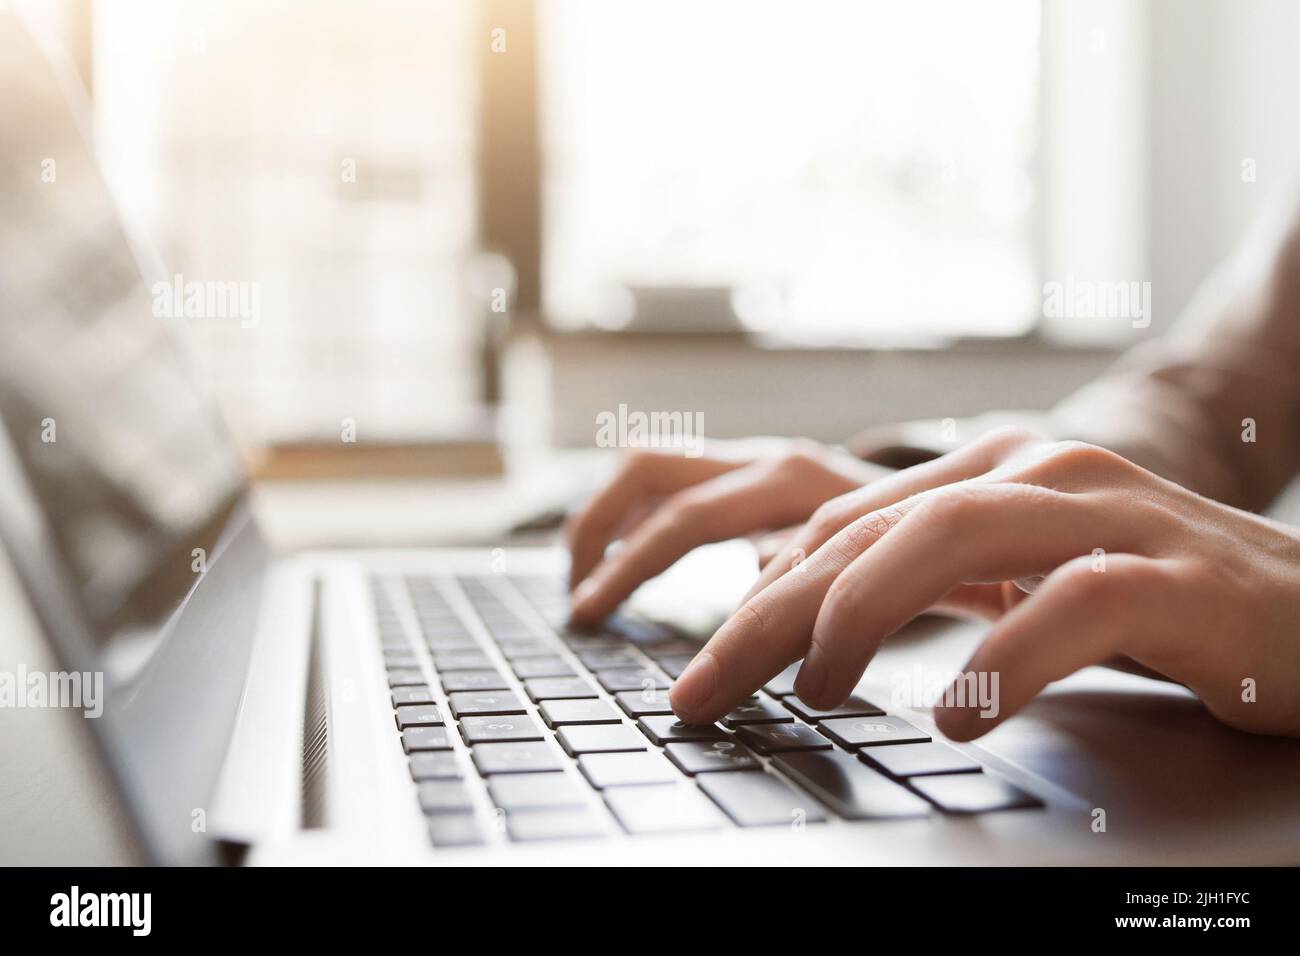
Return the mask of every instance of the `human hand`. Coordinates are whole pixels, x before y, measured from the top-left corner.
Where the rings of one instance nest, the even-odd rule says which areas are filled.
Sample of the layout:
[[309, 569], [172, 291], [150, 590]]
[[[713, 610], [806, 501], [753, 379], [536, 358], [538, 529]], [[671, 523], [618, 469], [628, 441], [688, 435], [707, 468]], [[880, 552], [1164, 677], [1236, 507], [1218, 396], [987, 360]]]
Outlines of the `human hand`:
[[[606, 617], [642, 583], [665, 570], [697, 546], [802, 523], [824, 502], [891, 472], [814, 442], [784, 444], [784, 454], [763, 458], [685, 457], [679, 454], [640, 451], [627, 456], [612, 479], [568, 525], [571, 558], [570, 586], [574, 589], [570, 619], [577, 625], [594, 625]], [[615, 539], [623, 539], [622, 548], [606, 557], [606, 547]]]
[[891, 475], [825, 503], [767, 567], [746, 602], [706, 645], [671, 690], [672, 706], [684, 722], [713, 722], [789, 664], [803, 660], [795, 685], [798, 695], [818, 708], [831, 708], [848, 697], [882, 640], [918, 614], [944, 602], [993, 617], [996, 623], [967, 665], [967, 672], [1000, 674], [997, 715], [983, 719], [977, 706], [936, 708], [939, 729], [957, 741], [977, 738], [1022, 708], [1049, 683], [1120, 654], [1193, 689], [1217, 717], [1233, 727], [1260, 733], [1300, 735], [1300, 532], [1196, 495], [1100, 448], [1075, 442], [1047, 442], [1017, 429], [1003, 429], [939, 459]]

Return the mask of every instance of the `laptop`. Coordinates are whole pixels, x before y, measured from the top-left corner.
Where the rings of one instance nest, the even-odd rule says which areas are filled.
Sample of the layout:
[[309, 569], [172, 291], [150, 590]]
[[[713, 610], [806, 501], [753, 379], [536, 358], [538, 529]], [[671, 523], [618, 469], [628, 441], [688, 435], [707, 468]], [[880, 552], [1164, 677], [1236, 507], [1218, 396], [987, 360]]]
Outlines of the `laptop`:
[[[238, 458], [168, 321], [154, 316], [148, 282], [46, 61], [8, 42], [0, 157], [0, 487], [0, 537], [58, 669], [50, 680], [103, 681], [98, 713], [75, 722], [90, 744], [83, 778], [100, 782], [138, 859], [165, 864], [1139, 864], [1300, 863], [1300, 742], [1250, 736], [1221, 727], [1183, 687], [1094, 667], [1063, 681], [977, 744], [948, 744], [931, 722], [925, 690], [960, 668], [980, 628], [923, 618], [887, 643], [848, 702], [828, 713], [809, 708], [792, 691], [793, 670], [776, 676], [716, 726], [684, 727], [671, 715], [666, 693], [704, 637], [643, 615], [621, 614], [595, 632], [567, 628], [566, 557], [557, 547], [341, 550], [279, 555], [269, 552], [251, 512]], [[55, 831], [22, 835], [57, 859], [78, 859]], [[56, 181], [32, 174], [55, 157]], [[708, 559], [691, 576], [709, 582]]]

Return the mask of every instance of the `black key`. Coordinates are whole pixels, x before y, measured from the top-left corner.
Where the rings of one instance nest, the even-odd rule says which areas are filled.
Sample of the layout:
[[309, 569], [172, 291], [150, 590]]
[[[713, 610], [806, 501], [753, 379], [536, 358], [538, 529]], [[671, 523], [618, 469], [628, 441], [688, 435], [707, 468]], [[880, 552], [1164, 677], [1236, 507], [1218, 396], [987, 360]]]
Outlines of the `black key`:
[[669, 742], [684, 742], [697, 741], [708, 742], [728, 739], [727, 734], [715, 725], [694, 726], [685, 724], [672, 715], [642, 717], [636, 725], [657, 745], [663, 745]]
[[[500, 647], [523, 648], [534, 645], [549, 646], [549, 642], [537, 635], [532, 629], [525, 626], [503, 630], [498, 628], [492, 632], [494, 642]], [[554, 654], [554, 649], [546, 651]]]
[[737, 735], [741, 740], [762, 754], [810, 750], [831, 750], [831, 742], [806, 725], [792, 723], [747, 725], [738, 728]]
[[603, 670], [596, 673], [597, 680], [606, 691], [613, 693], [632, 690], [655, 689], [666, 689], [670, 686], [668, 680], [657, 672], [648, 668], [617, 668], [619, 669]]
[[594, 689], [584, 679], [577, 677], [533, 678], [525, 681], [524, 686], [530, 697], [535, 702], [551, 699], [567, 699], [594, 698], [598, 696]]
[[489, 793], [495, 805], [508, 811], [585, 806], [585, 795], [590, 792], [579, 781], [563, 773], [538, 773], [523, 775], [508, 774], [493, 776], [488, 783]]
[[629, 833], [636, 834], [702, 830], [718, 827], [724, 821], [715, 806], [694, 787], [668, 786], [620, 786], [605, 792], [605, 800], [619, 822]]
[[761, 765], [751, 752], [732, 739], [707, 742], [670, 743], [664, 749], [670, 760], [684, 772], [693, 775], [713, 772], [761, 769]]
[[498, 642], [502, 654], [507, 660], [514, 661], [530, 657], [555, 656], [555, 649], [549, 644], [535, 638], [506, 642]]
[[480, 692], [467, 691], [449, 694], [449, 702], [453, 716], [459, 718], [465, 715], [516, 714], [526, 713], [526, 707], [521, 699], [512, 691], [486, 691]]
[[674, 655], [657, 658], [656, 663], [671, 679], [679, 678], [693, 658], [693, 655]]
[[426, 639], [432, 638], [469, 637], [469, 631], [463, 622], [453, 613], [438, 613], [416, 607], [416, 615], [420, 624], [420, 628]]
[[542, 727], [529, 715], [495, 715], [493, 716], [467, 716], [460, 719], [460, 731], [467, 743], [476, 744], [497, 741], [524, 741], [544, 739], [545, 733]]
[[473, 810], [472, 797], [461, 782], [452, 780], [436, 780], [419, 784], [418, 793], [420, 804], [426, 814], [443, 813]]
[[748, 724], [783, 723], [793, 722], [793, 717], [780, 704], [765, 698], [754, 698], [739, 705], [724, 717], [722, 722], [728, 727], [733, 728]]
[[630, 647], [629, 642], [624, 638], [605, 636], [597, 636], [585, 633], [574, 633], [570, 634], [561, 634], [561, 639], [576, 653], [591, 651], [623, 651]]
[[517, 620], [508, 621], [487, 621], [487, 627], [497, 645], [516, 644], [522, 644], [539, 639], [535, 631], [525, 623]]
[[638, 648], [657, 662], [664, 658], [675, 657], [690, 659], [699, 651], [701, 645], [684, 639], [675, 638], [639, 644]]
[[445, 848], [477, 845], [483, 842], [482, 835], [472, 813], [459, 812], [455, 813], [439, 814], [428, 817], [428, 823], [430, 838], [435, 847]]
[[599, 819], [588, 809], [584, 807], [553, 810], [532, 810], [506, 814], [506, 826], [511, 839], [520, 842], [597, 837], [605, 832]]
[[449, 693], [464, 691], [493, 690], [507, 690], [508, 686], [503, 677], [496, 670], [473, 670], [469, 671], [458, 671], [440, 675], [441, 682], [444, 689]]
[[409, 650], [384, 650], [383, 655], [386, 668], [390, 669], [397, 668], [418, 668], [419, 662], [414, 652]]
[[625, 637], [637, 645], [657, 645], [672, 638], [671, 632], [661, 625], [644, 618], [629, 616], [617, 612], [606, 621], [606, 626], [611, 633]]
[[418, 726], [442, 726], [444, 722], [442, 711], [435, 705], [404, 705], [396, 708], [395, 717], [399, 729]]
[[565, 725], [582, 724], [604, 724], [617, 723], [621, 720], [614, 708], [605, 701], [597, 699], [579, 699], [577, 700], [550, 700], [542, 702], [539, 707], [541, 715], [549, 727], [554, 728]]
[[863, 718], [837, 718], [820, 721], [820, 731], [843, 746], [852, 749], [865, 746], [879, 746], [896, 744], [930, 742], [930, 736], [901, 718], [889, 716]]
[[426, 645], [431, 652], [471, 652], [479, 649], [478, 643], [467, 634], [462, 635], [458, 634], [454, 636], [437, 637], [426, 637]]
[[437, 750], [450, 750], [452, 747], [447, 729], [443, 727], [413, 727], [402, 731], [402, 743], [406, 752]]
[[513, 631], [525, 629], [525, 625], [517, 618], [513, 612], [498, 605], [473, 601], [474, 609], [478, 620], [490, 630], [495, 631], [498, 627]]
[[435, 633], [458, 632], [465, 633], [465, 628], [458, 615], [443, 606], [439, 607], [425, 605], [415, 602], [415, 614], [419, 620], [423, 629]]
[[485, 776], [501, 773], [526, 773], [562, 770], [560, 761], [547, 742], [538, 741], [532, 742], [486, 743], [475, 746], [472, 751], [472, 758], [480, 773]]
[[815, 723], [823, 719], [876, 716], [883, 715], [884, 711], [868, 701], [856, 696], [851, 696], [839, 706], [829, 710], [822, 710], [811, 706], [796, 696], [787, 696], [782, 699], [784, 705], [805, 720]]
[[1044, 802], [1001, 778], [982, 773], [978, 774], [958, 774], [916, 778], [908, 783], [947, 814], [967, 814], [1042, 807]]
[[630, 716], [634, 718], [650, 715], [668, 715], [673, 713], [667, 690], [638, 690], [620, 692], [615, 695], [620, 707]]
[[929, 813], [929, 805], [899, 784], [872, 770], [842, 751], [831, 750], [823, 752], [807, 752], [780, 754], [774, 758], [774, 764], [838, 814], [850, 820], [918, 816]]
[[884, 747], [865, 748], [859, 754], [860, 759], [879, 770], [898, 778], [927, 775], [978, 772], [981, 768], [979, 763], [957, 750], [941, 742], [926, 742]]
[[600, 789], [623, 786], [672, 782], [681, 779], [677, 771], [657, 752], [632, 752], [582, 755], [578, 759], [581, 770], [593, 787]]
[[788, 667], [765, 684], [763, 690], [769, 695], [778, 699], [794, 693], [794, 682], [800, 666], [801, 662], [796, 662]]
[[798, 791], [776, 775], [769, 773], [744, 772], [733, 774], [710, 774], [700, 778], [699, 786], [737, 824], [744, 827], [785, 825], [794, 828], [806, 823], [822, 822], [827, 818], [824, 810], [806, 794]]
[[646, 750], [645, 739], [632, 728], [624, 724], [615, 724], [566, 726], [559, 729], [556, 736], [566, 752], [573, 756], [586, 753], [597, 753]]
[[642, 660], [630, 651], [621, 649], [599, 649], [577, 651], [578, 656], [584, 665], [592, 670], [627, 668], [638, 668], [642, 666]]
[[448, 751], [419, 751], [411, 754], [409, 763], [412, 778], [418, 782], [430, 780], [459, 779], [462, 774], [454, 754]]
[[388, 680], [390, 688], [421, 685], [425, 684], [424, 676], [418, 668], [396, 668], [388, 670]]
[[433, 704], [435, 699], [428, 685], [410, 685], [392, 688], [391, 697], [394, 707], [410, 704]]
[[470, 671], [492, 668], [492, 661], [481, 651], [435, 651], [433, 655], [435, 667], [439, 672]]
[[512, 667], [517, 677], [521, 679], [553, 677], [564, 677], [575, 676], [575, 670], [557, 656], [520, 658], [512, 661]]

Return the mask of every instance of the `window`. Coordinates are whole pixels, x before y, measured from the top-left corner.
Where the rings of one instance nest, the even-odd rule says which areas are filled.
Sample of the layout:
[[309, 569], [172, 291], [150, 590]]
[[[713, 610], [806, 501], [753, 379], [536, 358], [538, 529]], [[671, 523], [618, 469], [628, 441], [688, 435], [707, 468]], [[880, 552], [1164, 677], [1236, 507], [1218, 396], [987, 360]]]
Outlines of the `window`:
[[96, 116], [101, 162], [126, 210], [144, 234], [158, 241], [166, 265], [189, 281], [257, 283], [261, 316], [255, 328], [221, 320], [186, 322], [241, 434], [256, 439], [338, 434], [341, 419], [352, 418], [364, 439], [434, 435], [463, 423], [477, 396], [476, 315], [467, 302], [463, 265], [475, 242], [475, 52], [469, 41], [476, 8], [459, 0], [316, 0], [310, 3], [268, 3], [263, 0], [142, 0], [130, 3], [101, 1], [94, 7]]
[[801, 338], [843, 340], [1017, 334], [1032, 328], [1041, 309], [1036, 244], [1039, 12], [1037, 0], [927, 0], [905, 4], [867, 0], [692, 2], [688, 0], [547, 0], [539, 23], [544, 175], [543, 287], [547, 312], [561, 327], [620, 322], [619, 288], [642, 286], [733, 287], [733, 304], [745, 324]]

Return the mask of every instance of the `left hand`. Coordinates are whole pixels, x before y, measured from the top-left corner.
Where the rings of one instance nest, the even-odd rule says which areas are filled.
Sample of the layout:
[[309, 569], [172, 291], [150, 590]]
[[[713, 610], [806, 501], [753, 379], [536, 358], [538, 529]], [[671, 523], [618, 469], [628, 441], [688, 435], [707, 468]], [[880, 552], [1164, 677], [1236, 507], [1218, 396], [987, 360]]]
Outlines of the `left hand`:
[[[1193, 494], [1102, 448], [1075, 442], [1053, 443], [1019, 431], [1000, 430], [955, 453], [828, 501], [769, 565], [748, 599], [697, 656], [670, 692], [675, 712], [688, 723], [713, 722], [791, 663], [802, 659], [796, 692], [816, 708], [833, 708], [850, 694], [882, 640], [921, 612], [946, 603], [992, 616], [997, 622], [967, 665], [967, 671], [1000, 673], [997, 715], [982, 719], [978, 707], [940, 707], [934, 712], [941, 731], [958, 741], [977, 738], [1022, 708], [1051, 682], [1121, 654], [1194, 690], [1220, 721], [1256, 733], [1300, 736], [1300, 531]], [[1014, 582], [1037, 581], [1029, 595]], [[791, 556], [810, 555], [792, 566]]]

